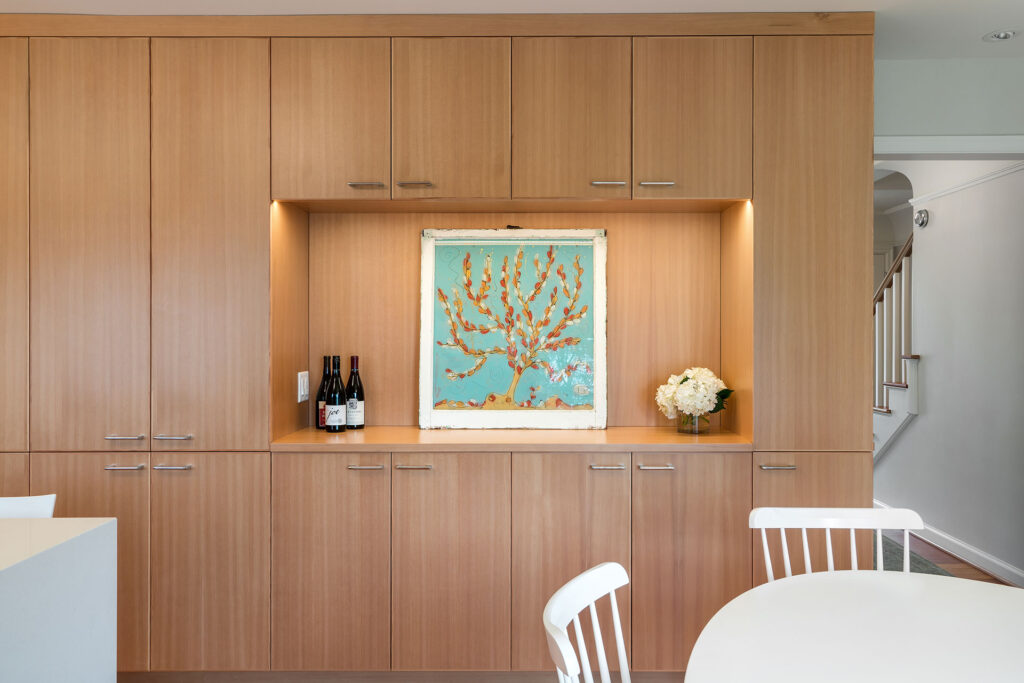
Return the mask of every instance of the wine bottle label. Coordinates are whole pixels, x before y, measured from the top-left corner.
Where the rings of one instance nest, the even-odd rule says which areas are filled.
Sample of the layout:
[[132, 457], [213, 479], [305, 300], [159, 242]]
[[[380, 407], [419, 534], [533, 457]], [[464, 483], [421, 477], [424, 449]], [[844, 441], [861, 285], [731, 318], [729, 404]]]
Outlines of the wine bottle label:
[[346, 405], [331, 405], [326, 405], [325, 418], [325, 426], [342, 426], [346, 425]]
[[318, 401], [318, 426], [322, 427], [326, 425], [326, 414], [326, 401]]
[[347, 426], [360, 426], [364, 425], [364, 414], [365, 402], [361, 400], [349, 399], [347, 402]]

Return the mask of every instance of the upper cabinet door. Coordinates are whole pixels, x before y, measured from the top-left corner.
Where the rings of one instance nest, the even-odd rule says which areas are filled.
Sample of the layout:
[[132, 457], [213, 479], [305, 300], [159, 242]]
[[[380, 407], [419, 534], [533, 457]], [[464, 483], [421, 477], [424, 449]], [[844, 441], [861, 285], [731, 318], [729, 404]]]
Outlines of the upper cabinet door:
[[752, 132], [752, 37], [646, 37], [633, 39], [633, 198], [747, 198], [751, 196]]
[[30, 438], [34, 450], [149, 450], [150, 327], [149, 44], [145, 38], [34, 38], [30, 40], [31, 88], [31, 379]]
[[153, 449], [262, 450], [268, 448], [269, 402], [269, 49], [267, 38], [156, 38], [152, 40], [152, 354], [152, 411]]
[[[1, 38], [0, 43], [0, 196], [4, 197], [0, 205], [0, 340], [0, 451], [28, 451], [28, 321], [29, 317], [28, 232], [28, 46], [25, 38]], [[17, 493], [6, 493], [0, 480], [0, 495], [21, 495]]]
[[510, 190], [510, 38], [397, 38], [393, 40], [393, 147], [394, 199], [441, 197], [450, 198], [508, 198]]
[[630, 198], [630, 108], [631, 102], [630, 39], [625, 37], [522, 37], [513, 39], [513, 198]]
[[276, 38], [271, 41], [272, 194], [273, 198], [288, 199], [390, 198], [390, 51], [388, 38]]

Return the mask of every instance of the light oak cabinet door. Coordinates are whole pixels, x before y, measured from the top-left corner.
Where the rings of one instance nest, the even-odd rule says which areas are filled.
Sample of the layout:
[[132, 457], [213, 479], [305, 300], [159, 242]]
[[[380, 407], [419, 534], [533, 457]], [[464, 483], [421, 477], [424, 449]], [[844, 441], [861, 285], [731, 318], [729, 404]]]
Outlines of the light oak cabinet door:
[[714, 614], [730, 600], [751, 587], [748, 516], [751, 498], [750, 453], [654, 454], [634, 454], [632, 513], [633, 670], [645, 671], [684, 671], [697, 636]]
[[[871, 452], [768, 452], [753, 454], [753, 507], [873, 507], [873, 457]], [[808, 530], [812, 569], [819, 572], [827, 568], [826, 544], [823, 530]], [[832, 537], [836, 569], [848, 569], [852, 566], [848, 532], [834, 531]], [[760, 531], [752, 532], [753, 570], [754, 585], [767, 581]], [[800, 531], [789, 530], [787, 536], [793, 574], [805, 572]], [[785, 576], [781, 550], [781, 539], [777, 530], [768, 530], [768, 539], [775, 579]], [[857, 546], [858, 564], [861, 569], [870, 569], [872, 565], [871, 532], [857, 532]]]
[[872, 360], [872, 96], [872, 36], [778, 36], [754, 38], [754, 207], [757, 238], [754, 243], [754, 450], [871, 450]]
[[391, 504], [390, 453], [274, 453], [272, 479], [272, 669], [282, 671], [321, 670], [390, 670]]
[[269, 64], [267, 39], [241, 38], [153, 38], [152, 49], [152, 426], [154, 450], [267, 450], [269, 417]]
[[393, 147], [394, 199], [439, 197], [452, 198], [507, 198], [510, 191], [510, 38], [396, 38], [392, 41], [394, 109], [392, 127]]
[[33, 450], [149, 450], [150, 330], [149, 42], [144, 38], [31, 38], [30, 43], [31, 71], [31, 401], [30, 436]]
[[510, 643], [510, 453], [397, 453], [393, 454], [392, 511], [392, 669], [399, 670], [508, 670]]
[[270, 453], [153, 453], [151, 483], [151, 667], [153, 671], [268, 670], [270, 666]]
[[519, 198], [630, 198], [631, 39], [623, 37], [513, 37], [512, 129], [513, 133], [512, 196]]
[[28, 450], [29, 356], [29, 201], [28, 40], [24, 38], [0, 38], [0, 194], [4, 199], [0, 204], [0, 322], [0, 410], [0, 451], [23, 451]]
[[[616, 561], [630, 572], [630, 453], [513, 453], [512, 580], [513, 609], [512, 618], [512, 669], [517, 670], [545, 670], [551, 667], [546, 638], [540, 617], [550, 596], [565, 583], [585, 570], [603, 562]], [[628, 587], [617, 591], [620, 618], [629, 651], [630, 615], [630, 591]], [[609, 600], [602, 600], [598, 609], [604, 643], [614, 643]], [[594, 653], [589, 614], [581, 617], [589, 652]], [[610, 666], [619, 668], [614, 644], [607, 648]]]
[[0, 453], [0, 497], [26, 496], [30, 494], [29, 479], [29, 455], [25, 453]]
[[55, 517], [117, 517], [117, 607], [118, 613], [117, 638], [118, 671], [145, 671], [149, 669], [150, 496], [150, 453], [31, 453], [31, 495], [56, 494]]
[[751, 37], [636, 37], [633, 44], [633, 198], [747, 198], [751, 196], [752, 168], [752, 63], [753, 43]]
[[271, 47], [272, 196], [281, 199], [342, 199], [353, 198], [386, 199], [390, 197], [390, 42], [388, 38], [273, 38]]

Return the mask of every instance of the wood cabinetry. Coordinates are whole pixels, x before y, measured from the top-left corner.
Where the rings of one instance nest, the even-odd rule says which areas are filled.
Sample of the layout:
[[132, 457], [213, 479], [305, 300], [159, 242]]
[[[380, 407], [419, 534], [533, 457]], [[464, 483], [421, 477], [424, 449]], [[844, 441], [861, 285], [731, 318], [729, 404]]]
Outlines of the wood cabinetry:
[[[512, 460], [512, 666], [513, 670], [544, 670], [550, 668], [550, 657], [540, 617], [549, 598], [562, 585], [588, 568], [607, 561], [616, 561], [630, 570], [630, 453], [513, 453]], [[630, 626], [630, 588], [618, 590], [616, 596], [628, 649]], [[604, 625], [611, 625], [609, 602], [603, 600], [599, 607], [599, 620]], [[610, 666], [619, 667], [613, 646], [608, 653]], [[590, 637], [590, 625], [584, 625], [584, 630]], [[588, 643], [589, 652], [594, 652], [593, 645]], [[607, 642], [613, 642], [609, 630]]]
[[0, 451], [24, 451], [28, 449], [29, 313], [29, 201], [28, 42], [25, 38], [0, 38], [0, 194], [4, 199], [0, 204], [0, 330]]
[[386, 670], [390, 669], [391, 503], [390, 453], [273, 454], [272, 484], [273, 503], [272, 522], [273, 553], [272, 574], [272, 668], [276, 670]]
[[751, 507], [750, 453], [646, 453], [634, 455], [632, 486], [632, 595], [633, 641], [632, 666], [635, 670], [684, 671], [695, 641], [707, 622], [724, 604], [751, 586], [748, 518]]
[[525, 198], [630, 198], [631, 39], [624, 37], [517, 37], [512, 39], [512, 119], [513, 143], [512, 196]]
[[150, 328], [149, 46], [146, 38], [33, 38], [30, 42], [31, 64], [31, 399], [30, 436], [33, 450], [149, 450]]
[[385, 199], [390, 197], [391, 162], [390, 158], [391, 80], [390, 41], [386, 38], [273, 38], [271, 47], [272, 197], [286, 199], [360, 198]]
[[393, 458], [392, 551], [392, 668], [396, 670], [508, 670], [510, 662], [510, 453], [396, 453]]
[[155, 449], [264, 450], [268, 447], [269, 397], [269, 65], [267, 40], [243, 38], [153, 38], [152, 45], [152, 429]]
[[[871, 452], [772, 452], [753, 454], [753, 507], [783, 506], [792, 507], [873, 507], [873, 457]], [[808, 530], [812, 568], [819, 572], [827, 567], [824, 531]], [[851, 557], [847, 532], [834, 531], [832, 538], [836, 568], [849, 570]], [[801, 532], [791, 530], [786, 533], [793, 573], [804, 573]], [[752, 532], [754, 585], [766, 582], [763, 549], [760, 532]], [[863, 569], [870, 569], [872, 560], [871, 532], [858, 532], [857, 543], [858, 565]], [[784, 575], [780, 539], [777, 531], [768, 531], [772, 563], [776, 579]]]
[[270, 459], [269, 453], [153, 453], [151, 483], [151, 669], [156, 670], [267, 670], [270, 665]]
[[510, 123], [510, 38], [396, 38], [392, 41], [393, 59], [393, 196], [397, 199], [436, 197], [458, 198], [503, 198], [509, 196], [511, 140]]
[[144, 671], [149, 668], [150, 496], [149, 453], [31, 453], [31, 495], [56, 494], [55, 517], [117, 517], [117, 603], [117, 639], [118, 671]]
[[633, 198], [742, 198], [751, 196], [752, 132], [751, 121], [753, 41], [751, 37], [638, 37], [633, 40]]
[[0, 453], [0, 497], [26, 496], [30, 494], [29, 477], [29, 453]]
[[871, 244], [872, 240], [872, 40], [870, 36], [775, 36], [754, 38], [754, 211], [757, 238], [754, 245], [754, 441], [756, 450], [870, 450], [872, 446], [871, 418], [872, 390]]

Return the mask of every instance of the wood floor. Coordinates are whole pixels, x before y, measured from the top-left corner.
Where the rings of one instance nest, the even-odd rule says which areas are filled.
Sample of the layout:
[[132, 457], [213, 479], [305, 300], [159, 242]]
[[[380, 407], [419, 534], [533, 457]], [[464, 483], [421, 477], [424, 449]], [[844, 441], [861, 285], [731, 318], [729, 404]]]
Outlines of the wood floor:
[[[938, 566], [955, 577], [1003, 585], [1007, 585], [1005, 582], [918, 537], [910, 535], [910, 551]], [[886, 536], [902, 544], [902, 532], [886, 532]]]

